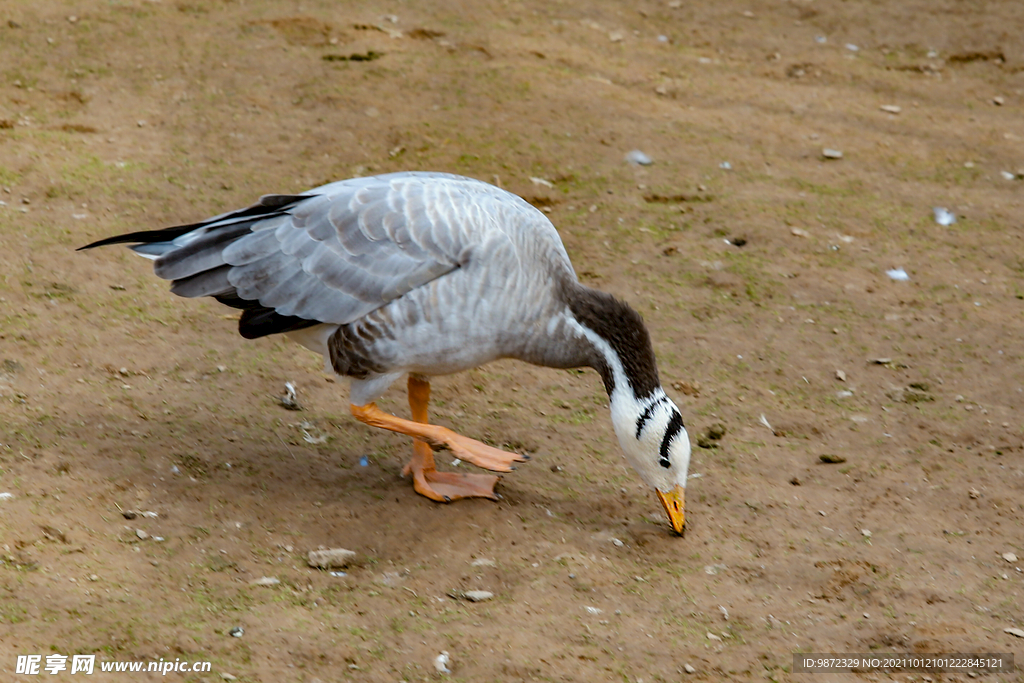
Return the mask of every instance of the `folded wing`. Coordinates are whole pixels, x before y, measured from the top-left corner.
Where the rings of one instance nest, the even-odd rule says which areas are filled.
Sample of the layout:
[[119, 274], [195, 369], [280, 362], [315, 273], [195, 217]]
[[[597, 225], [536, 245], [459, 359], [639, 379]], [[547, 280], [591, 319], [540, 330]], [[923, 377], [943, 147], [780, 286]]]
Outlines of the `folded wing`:
[[185, 297], [213, 296], [221, 302], [243, 310], [239, 331], [244, 337], [253, 338], [323, 323], [348, 324], [406, 293], [465, 264], [476, 247], [494, 238], [503, 239], [509, 226], [536, 221], [535, 210], [518, 197], [481, 182], [462, 177], [424, 173], [402, 173], [333, 183], [301, 195], [269, 195], [251, 207], [188, 226], [121, 235], [89, 246], [121, 242], [141, 242], [132, 248], [153, 260], [157, 276], [173, 281], [172, 292]]

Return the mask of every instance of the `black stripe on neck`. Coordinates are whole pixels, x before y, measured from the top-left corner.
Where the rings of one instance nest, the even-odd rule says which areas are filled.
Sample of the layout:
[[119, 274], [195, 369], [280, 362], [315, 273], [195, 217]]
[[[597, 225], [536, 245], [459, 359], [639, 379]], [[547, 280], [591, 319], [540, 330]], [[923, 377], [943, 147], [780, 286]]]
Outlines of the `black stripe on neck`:
[[[619, 359], [634, 395], [638, 399], [650, 398], [660, 386], [656, 362], [649, 334], [641, 316], [627, 304], [606, 293], [589, 288], [577, 282], [568, 282], [564, 290], [566, 303], [577, 321], [605, 340]], [[603, 354], [596, 349], [587, 363], [601, 374], [609, 397], [615, 388], [615, 381], [612, 370]]]
[[678, 411], [674, 409], [660, 447], [660, 456], [659, 463], [662, 467], [668, 468], [672, 465], [669, 456], [669, 448], [673, 440], [684, 427], [683, 419]]
[[639, 441], [645, 423], [650, 419], [656, 406], [668, 400], [668, 397], [661, 397], [649, 405], [637, 420], [636, 427], [636, 433], [635, 438]]

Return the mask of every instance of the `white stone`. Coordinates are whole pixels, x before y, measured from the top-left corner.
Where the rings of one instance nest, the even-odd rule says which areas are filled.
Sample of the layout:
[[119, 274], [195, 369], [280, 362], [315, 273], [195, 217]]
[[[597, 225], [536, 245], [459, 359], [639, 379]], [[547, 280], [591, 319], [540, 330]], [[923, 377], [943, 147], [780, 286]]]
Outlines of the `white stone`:
[[480, 590], [465, 591], [463, 595], [466, 599], [472, 602], [483, 602], [491, 599], [495, 596], [492, 592]]

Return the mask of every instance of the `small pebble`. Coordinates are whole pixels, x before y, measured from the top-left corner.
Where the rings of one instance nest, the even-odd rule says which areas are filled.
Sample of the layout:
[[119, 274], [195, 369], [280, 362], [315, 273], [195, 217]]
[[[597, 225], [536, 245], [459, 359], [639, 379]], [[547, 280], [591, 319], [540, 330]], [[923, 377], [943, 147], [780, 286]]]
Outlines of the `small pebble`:
[[1005, 171], [1001, 171], [1000, 173], [1002, 177], [1006, 180], [1012, 181], [1016, 179], [1016, 174], [1009, 172]]
[[866, 529], [862, 529], [861, 532], [863, 536], [867, 538], [871, 538], [872, 537], [872, 533], [870, 530]]
[[996, 96], [992, 98], [992, 103], [997, 106], [1001, 106], [1005, 104], [1005, 98], [1001, 96]]
[[470, 602], [481, 602], [491, 600], [494, 596], [493, 592], [480, 590], [474, 590], [470, 591], [463, 592], [463, 597]]
[[892, 269], [886, 271], [887, 276], [891, 279], [895, 281], [908, 281], [910, 280], [909, 276], [903, 268], [898, 268]]
[[233, 681], [237, 680], [237, 677], [229, 673], [224, 672], [226, 673], [221, 673], [220, 676], [223, 680], [229, 681]]
[[832, 454], [820, 454], [819, 459], [822, 463], [833, 464], [838, 464], [846, 462], [846, 458], [844, 456]]
[[726, 433], [726, 429], [725, 426], [719, 423], [710, 425], [707, 431], [707, 437], [712, 440], [719, 440], [723, 438]]
[[346, 567], [356, 559], [357, 553], [353, 551], [341, 548], [308, 551], [308, 563], [310, 567], [325, 569], [333, 569]]
[[870, 619], [870, 614], [866, 612], [864, 613], [863, 614], [863, 618], [866, 619]]
[[145, 540], [149, 538], [149, 534], [145, 531], [141, 529], [136, 529], [135, 534], [139, 540]]
[[838, 160], [843, 158], [843, 152], [839, 150], [828, 148], [822, 149], [822, 156], [826, 159]]
[[281, 406], [289, 410], [296, 411], [301, 411], [302, 407], [297, 400], [297, 393], [295, 385], [290, 381], [285, 383], [285, 394], [275, 398]]
[[1005, 628], [1004, 632], [1015, 636], [1020, 638], [1024, 638], [1024, 630], [1018, 628], [1014, 628], [1010, 627], [1011, 628]]
[[450, 663], [450, 657], [448, 651], [443, 651], [434, 659], [434, 667], [437, 672], [441, 674], [450, 674], [451, 670], [447, 667]]
[[707, 639], [720, 642], [722, 641], [722, 637], [716, 634], [709, 632], [706, 635]]
[[281, 583], [281, 581], [275, 577], [269, 577], [265, 576], [250, 582], [250, 585], [259, 586], [264, 586], [268, 587], [277, 585]]
[[229, 635], [233, 637], [240, 638], [244, 635], [244, 629], [241, 627], [234, 627], [229, 631]]
[[696, 672], [696, 668], [691, 665], [688, 663], [683, 665], [684, 671], [689, 674], [692, 674]]
[[617, 538], [612, 538], [611, 540], [612, 544], [616, 546], [617, 547], [623, 547], [624, 545], [623, 541]]
[[1002, 558], [1008, 562], [1012, 563], [1016, 562], [1018, 558], [1014, 553], [1010, 552], [1002, 553]]
[[892, 114], [897, 115], [901, 113], [901, 107], [894, 105], [881, 105], [880, 108], [884, 112]]
[[980, 493], [977, 489], [973, 487], [969, 489], [968, 494], [971, 499], [977, 499], [979, 498], [981, 494]]
[[847, 378], [846, 374], [843, 370], [837, 369], [835, 373], [836, 378], [840, 381], [845, 382]]

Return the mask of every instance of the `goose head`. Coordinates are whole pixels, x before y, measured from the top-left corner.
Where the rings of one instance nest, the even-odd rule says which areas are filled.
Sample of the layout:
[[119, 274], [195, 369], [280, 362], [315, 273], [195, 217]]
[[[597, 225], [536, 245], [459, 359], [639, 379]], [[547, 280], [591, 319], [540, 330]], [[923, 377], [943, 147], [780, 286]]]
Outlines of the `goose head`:
[[637, 472], [646, 485], [653, 489], [664, 508], [674, 531], [681, 535], [685, 525], [685, 494], [691, 450], [690, 441], [679, 410], [671, 399], [659, 388], [648, 399], [638, 400], [628, 389], [613, 390], [610, 403], [613, 427], [626, 459]]
[[569, 290], [570, 325], [576, 336], [591, 351], [587, 363], [600, 373], [609, 397], [613, 427], [625, 457], [646, 484], [653, 489], [665, 510], [674, 531], [681, 535], [685, 524], [684, 501], [691, 450], [689, 438], [679, 409], [662, 389], [650, 336], [639, 314], [627, 304], [608, 294], [574, 283]]

